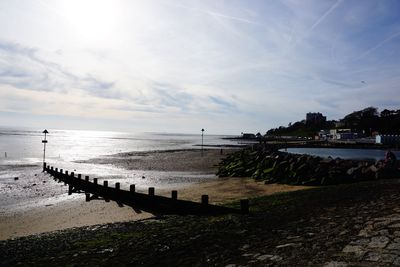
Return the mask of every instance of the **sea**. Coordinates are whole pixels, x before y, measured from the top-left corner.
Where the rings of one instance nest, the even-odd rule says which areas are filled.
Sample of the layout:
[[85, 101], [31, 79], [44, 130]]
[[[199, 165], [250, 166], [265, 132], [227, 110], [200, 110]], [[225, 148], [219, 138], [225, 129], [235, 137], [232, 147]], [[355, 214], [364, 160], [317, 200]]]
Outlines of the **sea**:
[[[34, 168], [40, 168], [44, 159], [44, 145], [41, 141], [47, 138], [45, 160], [48, 164], [71, 171], [78, 170], [82, 173], [98, 177], [125, 178], [137, 178], [146, 174], [142, 172], [134, 172], [109, 165], [85, 163], [79, 163], [79, 161], [125, 152], [188, 149], [201, 149], [202, 142], [207, 147], [215, 148], [219, 145], [236, 145], [237, 141], [226, 139], [227, 135], [214, 135], [204, 134], [202, 139], [201, 134], [160, 133], [137, 133], [102, 131], [65, 130], [47, 129], [49, 133], [45, 136], [42, 129], [12, 128], [0, 127], [0, 180], [19, 176], [28, 170]], [[172, 176], [177, 176], [175, 182], [179, 182], [180, 176], [185, 176], [186, 181], [191, 174], [175, 173], [154, 173], [146, 173], [147, 176], [157, 176], [165, 181], [170, 181]]]

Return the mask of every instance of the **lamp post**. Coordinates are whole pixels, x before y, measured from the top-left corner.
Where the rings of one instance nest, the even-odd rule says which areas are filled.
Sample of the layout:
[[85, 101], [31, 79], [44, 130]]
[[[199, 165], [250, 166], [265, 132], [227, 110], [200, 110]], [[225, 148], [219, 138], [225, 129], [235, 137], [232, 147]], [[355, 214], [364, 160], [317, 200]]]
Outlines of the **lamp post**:
[[44, 140], [42, 140], [43, 146], [44, 144], [43, 155], [43, 165], [45, 168], [45, 158], [46, 148], [46, 144], [48, 141], [46, 140], [46, 136], [49, 132], [45, 129], [43, 132], [45, 136], [44, 135]]
[[202, 138], [201, 151], [201, 156], [203, 156], [203, 140], [204, 132], [204, 128], [201, 129], [202, 135], [201, 134]]

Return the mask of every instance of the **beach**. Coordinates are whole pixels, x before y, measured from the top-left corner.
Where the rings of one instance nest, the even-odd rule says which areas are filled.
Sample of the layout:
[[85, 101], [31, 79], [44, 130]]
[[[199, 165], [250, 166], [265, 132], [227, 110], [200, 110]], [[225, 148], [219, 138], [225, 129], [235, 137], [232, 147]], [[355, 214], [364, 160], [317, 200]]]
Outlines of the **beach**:
[[[149, 212], [137, 213], [130, 207], [120, 207], [114, 202], [106, 202], [102, 200], [94, 200], [86, 203], [84, 194], [77, 194], [67, 195], [68, 187], [53, 180], [51, 176], [42, 172], [39, 165], [28, 165], [13, 168], [19, 168], [20, 177], [10, 177], [1, 184], [0, 235], [0, 240], [76, 227], [142, 219], [153, 217]], [[272, 184], [266, 185], [262, 182], [257, 182], [249, 178], [219, 178], [215, 176], [216, 166], [220, 160], [233, 150], [224, 150], [222, 156], [220, 150], [204, 150], [202, 157], [200, 150], [182, 150], [120, 153], [88, 160], [93, 164], [113, 165], [115, 167], [145, 172], [150, 171], [162, 172], [165, 177], [174, 177], [174, 173], [179, 173], [181, 178], [186, 175], [191, 178], [180, 183], [173, 182], [155, 189], [157, 195], [169, 196], [172, 189], [178, 190], [178, 198], [187, 200], [200, 201], [201, 195], [208, 194], [210, 199], [210, 203], [218, 203], [252, 197], [302, 189], [307, 187]], [[143, 186], [138, 187], [137, 191], [146, 193], [147, 187]], [[128, 187], [127, 182], [121, 188]], [[114, 177], [114, 181], [120, 181]]]

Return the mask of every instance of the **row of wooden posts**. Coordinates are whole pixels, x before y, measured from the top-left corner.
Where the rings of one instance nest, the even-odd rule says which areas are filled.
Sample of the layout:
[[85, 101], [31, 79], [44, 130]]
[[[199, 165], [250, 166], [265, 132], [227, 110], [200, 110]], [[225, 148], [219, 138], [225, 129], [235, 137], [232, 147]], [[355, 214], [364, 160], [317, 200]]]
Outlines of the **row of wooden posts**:
[[91, 181], [87, 175], [83, 179], [81, 173], [76, 176], [74, 172], [63, 171], [63, 169], [59, 169], [52, 166], [48, 166], [44, 162], [43, 169], [57, 180], [63, 182], [69, 186], [68, 193], [86, 193], [86, 202], [95, 199], [103, 199], [107, 202], [111, 200], [116, 201], [119, 206], [127, 205], [131, 207], [137, 212], [145, 211], [155, 214], [178, 214], [183, 215], [187, 214], [206, 215], [211, 215], [237, 213], [247, 214], [249, 211], [249, 203], [247, 199], [240, 200], [241, 210], [237, 209], [209, 204], [209, 200], [208, 195], [201, 195], [201, 203], [183, 200], [178, 200], [178, 193], [175, 189], [171, 193], [171, 198], [167, 197], [155, 195], [155, 187], [148, 187], [148, 194], [136, 192], [134, 184], [130, 185], [130, 191], [122, 190], [119, 182], [115, 183], [115, 187], [110, 187], [107, 180], [103, 180], [103, 185], [98, 184], [98, 179], [94, 177]]

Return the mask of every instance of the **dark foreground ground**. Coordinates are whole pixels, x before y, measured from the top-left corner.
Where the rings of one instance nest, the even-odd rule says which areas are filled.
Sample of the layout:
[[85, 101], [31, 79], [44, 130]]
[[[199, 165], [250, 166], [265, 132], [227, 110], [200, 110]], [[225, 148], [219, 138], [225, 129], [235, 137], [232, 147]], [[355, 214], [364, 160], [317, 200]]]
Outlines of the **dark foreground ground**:
[[85, 227], [0, 242], [0, 266], [16, 266], [20, 265], [33, 266], [118, 266], [122, 265], [171, 266], [394, 266], [400, 266], [400, 180], [381, 180], [372, 182], [318, 188], [252, 199], [250, 215], [232, 215], [213, 217], [179, 216], [170, 216], [158, 219]]

